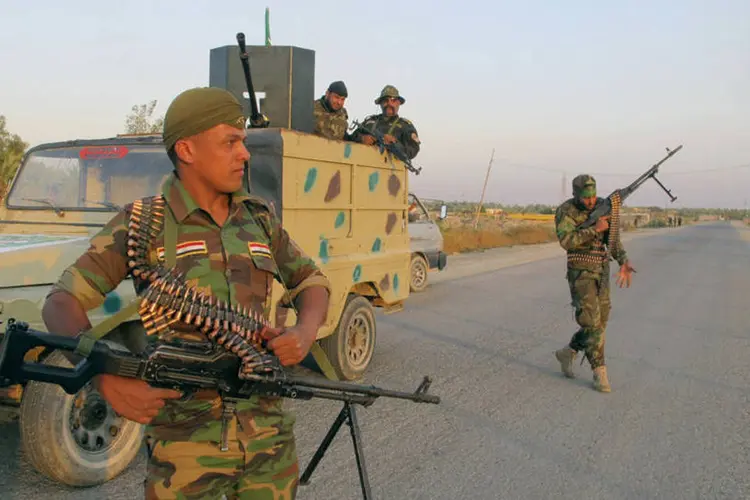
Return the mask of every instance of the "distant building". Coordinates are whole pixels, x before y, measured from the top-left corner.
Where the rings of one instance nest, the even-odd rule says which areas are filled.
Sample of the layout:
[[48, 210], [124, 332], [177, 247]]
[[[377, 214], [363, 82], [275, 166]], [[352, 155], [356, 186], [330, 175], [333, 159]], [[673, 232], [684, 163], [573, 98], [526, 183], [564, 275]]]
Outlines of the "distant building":
[[637, 213], [639, 212], [633, 212], [631, 213], [622, 213], [620, 216], [621, 224], [626, 225], [637, 227], [642, 227], [648, 224], [651, 219], [651, 215], [647, 212]]

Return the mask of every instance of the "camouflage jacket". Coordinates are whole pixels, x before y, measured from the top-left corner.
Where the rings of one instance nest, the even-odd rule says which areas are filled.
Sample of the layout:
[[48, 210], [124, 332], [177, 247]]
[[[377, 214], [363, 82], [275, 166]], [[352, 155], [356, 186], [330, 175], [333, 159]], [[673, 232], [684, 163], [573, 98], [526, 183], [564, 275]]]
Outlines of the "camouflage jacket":
[[[291, 239], [266, 203], [242, 190], [232, 195], [228, 218], [223, 227], [218, 226], [208, 214], [198, 206], [176, 176], [172, 175], [164, 183], [162, 191], [166, 204], [165, 211], [171, 209], [178, 226], [176, 257], [176, 267], [185, 274], [188, 282], [222, 300], [240, 304], [269, 318], [273, 280], [277, 277], [288, 289], [292, 300], [305, 288], [318, 285], [330, 289], [330, 282], [313, 261]], [[91, 240], [89, 249], [64, 271], [52, 290], [61, 289], [69, 292], [78, 299], [87, 311], [102, 305], [105, 294], [114, 289], [129, 273], [127, 252], [128, 220], [132, 207], [130, 203], [111, 220]], [[216, 419], [217, 408], [220, 413], [220, 400], [214, 391], [202, 391], [186, 402], [169, 401], [152, 423], [151, 433], [158, 439], [179, 440], [194, 439], [197, 434], [208, 440], [219, 442], [219, 423]], [[281, 399], [254, 397], [237, 405], [238, 418], [244, 418], [249, 426], [251, 416], [274, 415], [285, 420], [292, 418], [281, 412]], [[150, 262], [164, 259], [164, 231], [152, 241]], [[162, 335], [205, 341], [205, 336], [196, 330], [176, 329]], [[251, 207], [257, 220], [264, 219], [270, 228], [270, 239], [250, 214]], [[145, 283], [136, 278], [134, 284], [138, 292], [143, 290]]]
[[314, 102], [314, 112], [315, 124], [314, 133], [321, 136], [331, 139], [340, 140], [347, 138], [348, 121], [348, 113], [344, 107], [337, 111], [332, 111], [325, 101], [325, 97], [322, 97]]
[[[597, 233], [594, 226], [583, 229], [576, 229], [576, 227], [587, 219], [590, 212], [578, 204], [572, 197], [556, 208], [555, 219], [556, 233], [559, 243], [567, 252], [567, 266], [572, 269], [584, 269], [592, 271], [601, 271], [610, 259], [607, 248], [606, 241], [609, 231]], [[618, 245], [612, 256], [621, 266], [627, 258], [626, 252], [622, 246]]]
[[[420, 150], [420, 140], [418, 136], [416, 128], [410, 120], [399, 116], [391, 117], [387, 117], [382, 114], [367, 116], [361, 126], [367, 129], [374, 129], [384, 134], [388, 134], [393, 135], [402, 146], [408, 158], [413, 159], [417, 155]], [[353, 135], [354, 140], [359, 141], [363, 133], [358, 129]]]

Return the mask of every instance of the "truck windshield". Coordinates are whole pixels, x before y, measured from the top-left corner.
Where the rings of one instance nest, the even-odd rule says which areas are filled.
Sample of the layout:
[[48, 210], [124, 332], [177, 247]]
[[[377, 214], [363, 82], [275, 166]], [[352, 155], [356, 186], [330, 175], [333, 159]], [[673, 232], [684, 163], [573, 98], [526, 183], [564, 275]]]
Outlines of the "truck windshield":
[[174, 168], [161, 144], [146, 145], [128, 145], [65, 147], [38, 150], [29, 155], [21, 166], [7, 199], [8, 206], [12, 208], [78, 211], [114, 211], [138, 198], [155, 195], [160, 192], [161, 185]]

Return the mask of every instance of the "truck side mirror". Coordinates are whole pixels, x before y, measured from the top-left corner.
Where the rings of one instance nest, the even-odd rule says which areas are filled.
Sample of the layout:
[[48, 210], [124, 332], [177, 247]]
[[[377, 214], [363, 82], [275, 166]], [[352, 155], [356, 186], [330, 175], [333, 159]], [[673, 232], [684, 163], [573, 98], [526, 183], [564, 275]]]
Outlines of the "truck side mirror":
[[447, 216], [447, 205], [443, 204], [442, 206], [441, 204], [440, 214], [439, 220], [444, 220]]

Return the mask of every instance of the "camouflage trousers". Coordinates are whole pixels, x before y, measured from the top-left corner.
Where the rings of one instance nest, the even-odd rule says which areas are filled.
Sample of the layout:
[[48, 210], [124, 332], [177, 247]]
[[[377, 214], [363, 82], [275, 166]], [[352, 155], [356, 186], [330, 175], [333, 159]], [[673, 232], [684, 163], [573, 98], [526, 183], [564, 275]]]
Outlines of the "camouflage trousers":
[[232, 418], [227, 419], [227, 451], [221, 451], [221, 425], [223, 405], [220, 398], [199, 398], [186, 402], [168, 402], [164, 410], [146, 429], [146, 443], [149, 454], [146, 478], [144, 482], [145, 499], [208, 500], [292, 500], [296, 498], [299, 472], [295, 441], [292, 429], [294, 418], [281, 410], [279, 402], [239, 402]]
[[583, 351], [592, 369], [605, 365], [604, 352], [607, 325], [611, 308], [610, 291], [609, 266], [605, 265], [600, 273], [587, 270], [569, 269], [567, 275], [574, 311], [575, 319], [580, 328], [572, 337], [569, 344], [570, 348], [576, 351]]

